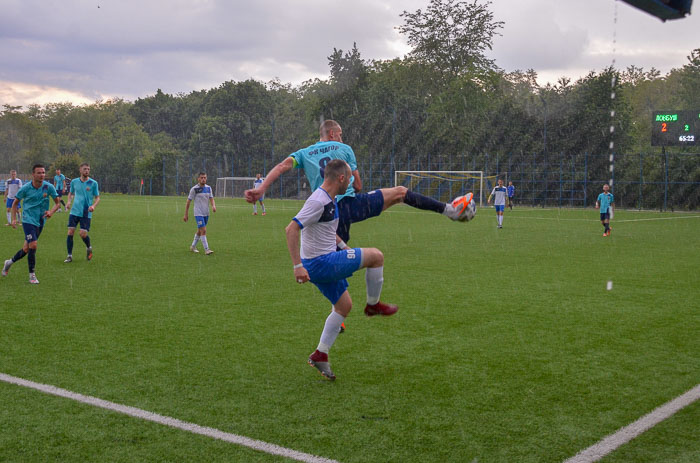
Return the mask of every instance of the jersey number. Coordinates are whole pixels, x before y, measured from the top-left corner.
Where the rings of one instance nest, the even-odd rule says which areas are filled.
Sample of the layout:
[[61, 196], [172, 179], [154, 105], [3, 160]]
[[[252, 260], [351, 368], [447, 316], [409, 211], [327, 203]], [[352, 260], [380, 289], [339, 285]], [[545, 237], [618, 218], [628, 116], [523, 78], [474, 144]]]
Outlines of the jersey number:
[[326, 157], [319, 160], [320, 174], [321, 178], [324, 178], [324, 174], [326, 165], [333, 159], [329, 157]]

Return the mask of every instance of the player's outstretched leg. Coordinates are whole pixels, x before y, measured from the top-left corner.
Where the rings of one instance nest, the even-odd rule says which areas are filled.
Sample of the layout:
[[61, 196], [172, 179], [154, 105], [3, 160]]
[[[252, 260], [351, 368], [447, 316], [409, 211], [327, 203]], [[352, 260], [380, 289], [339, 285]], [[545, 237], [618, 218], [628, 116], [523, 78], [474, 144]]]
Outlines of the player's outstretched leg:
[[405, 187], [401, 186], [397, 186], [392, 188], [385, 188], [381, 190], [384, 200], [383, 210], [401, 202], [415, 208], [432, 211], [446, 216], [455, 221], [459, 219], [459, 211], [449, 203], [445, 203], [409, 190]]

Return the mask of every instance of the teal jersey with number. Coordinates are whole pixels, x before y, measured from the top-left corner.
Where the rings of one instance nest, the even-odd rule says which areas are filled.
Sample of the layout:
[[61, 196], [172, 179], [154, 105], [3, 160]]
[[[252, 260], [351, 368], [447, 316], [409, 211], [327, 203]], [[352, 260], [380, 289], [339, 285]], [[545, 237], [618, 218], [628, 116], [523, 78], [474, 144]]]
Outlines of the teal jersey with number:
[[70, 188], [70, 193], [74, 195], [73, 203], [72, 205], [70, 214], [79, 217], [84, 217], [91, 218], [92, 214], [88, 209], [93, 203], [95, 198], [99, 196], [98, 182], [91, 178], [89, 178], [84, 183], [80, 178], [76, 178], [71, 181]]
[[35, 188], [32, 182], [25, 184], [17, 193], [16, 198], [22, 200], [22, 222], [40, 227], [44, 225], [44, 213], [48, 211], [50, 207], [50, 198], [56, 198], [58, 195], [54, 186], [44, 180], [39, 188]]
[[612, 193], [602, 193], [598, 196], [597, 200], [600, 204], [600, 213], [604, 213], [608, 212], [608, 210], [611, 204], [614, 203], [614, 198]]
[[[350, 146], [345, 144], [333, 141], [324, 142], [320, 141], [315, 144], [306, 148], [298, 150], [290, 155], [293, 159], [295, 168], [304, 169], [305, 174], [309, 182], [312, 192], [319, 188], [323, 182], [324, 178], [324, 170], [327, 163], [335, 159], [341, 159], [348, 163], [352, 172], [357, 170], [357, 164], [354, 152]], [[348, 188], [344, 194], [336, 196], [336, 201], [347, 196], [355, 196], [355, 191], [353, 187], [354, 175], [350, 180]]]
[[54, 176], [54, 185], [56, 189], [61, 189], [62, 191], [65, 187], [65, 175], [62, 174]]

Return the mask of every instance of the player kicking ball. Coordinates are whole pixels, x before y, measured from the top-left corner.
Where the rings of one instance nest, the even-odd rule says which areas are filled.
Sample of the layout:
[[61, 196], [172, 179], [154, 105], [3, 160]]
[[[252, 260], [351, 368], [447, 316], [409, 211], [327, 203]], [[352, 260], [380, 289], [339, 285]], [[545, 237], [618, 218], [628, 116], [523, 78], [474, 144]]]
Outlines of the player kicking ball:
[[197, 226], [197, 230], [190, 248], [191, 252], [198, 253], [197, 244], [201, 240], [206, 255], [211, 255], [214, 251], [209, 248], [206, 233], [206, 228], [209, 216], [209, 206], [211, 203], [212, 211], [217, 212], [211, 187], [206, 184], [207, 176], [205, 172], [198, 173], [198, 183], [192, 187], [187, 198], [184, 216], [184, 222], [188, 221], [190, 203], [194, 200], [194, 214]]
[[324, 180], [321, 186], [312, 193], [301, 209], [286, 228], [287, 245], [293, 265], [294, 277], [300, 285], [310, 280], [332, 304], [332, 311], [326, 320], [317, 349], [308, 357], [308, 363], [317, 369], [325, 377], [332, 381], [336, 378], [330, 367], [328, 354], [338, 335], [342, 324], [352, 308], [352, 303], [348, 290], [348, 284], [346, 279], [359, 269], [366, 268], [367, 304], [364, 311], [367, 316], [383, 315], [387, 316], [396, 313], [399, 308], [395, 305], [383, 303], [379, 301], [383, 283], [383, 270], [384, 256], [377, 248], [349, 248], [336, 233], [339, 221], [337, 204], [334, 198], [339, 194], [346, 191], [352, 175], [350, 167], [345, 161], [336, 159], [329, 162], [325, 168]]

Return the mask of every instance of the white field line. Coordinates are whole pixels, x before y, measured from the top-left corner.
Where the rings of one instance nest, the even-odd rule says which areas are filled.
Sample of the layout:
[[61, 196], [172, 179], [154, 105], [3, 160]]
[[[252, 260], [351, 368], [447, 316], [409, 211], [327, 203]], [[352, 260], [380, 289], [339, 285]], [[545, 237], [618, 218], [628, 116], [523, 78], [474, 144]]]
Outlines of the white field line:
[[111, 402], [97, 398], [76, 393], [50, 385], [38, 383], [0, 373], [0, 381], [37, 390], [48, 394], [66, 398], [97, 407], [124, 414], [137, 418], [220, 440], [239, 445], [270, 454], [282, 456], [291, 459], [307, 463], [339, 463], [333, 460], [304, 453], [261, 441], [225, 432], [212, 428], [206, 427], [150, 412], [140, 409]]
[[696, 218], [700, 218], [700, 215], [696, 215], [692, 216], [688, 216], [666, 217], [648, 218], [638, 219], [634, 219], [614, 220], [613, 218], [613, 221], [618, 223], [621, 222], [634, 222], [645, 221], [668, 220], [683, 219]]
[[598, 461], [606, 455], [668, 418], [683, 408], [700, 399], [700, 384], [699, 384], [680, 396], [655, 409], [651, 412], [629, 425], [622, 428], [590, 447], [583, 450], [573, 457], [563, 463], [590, 463]]

